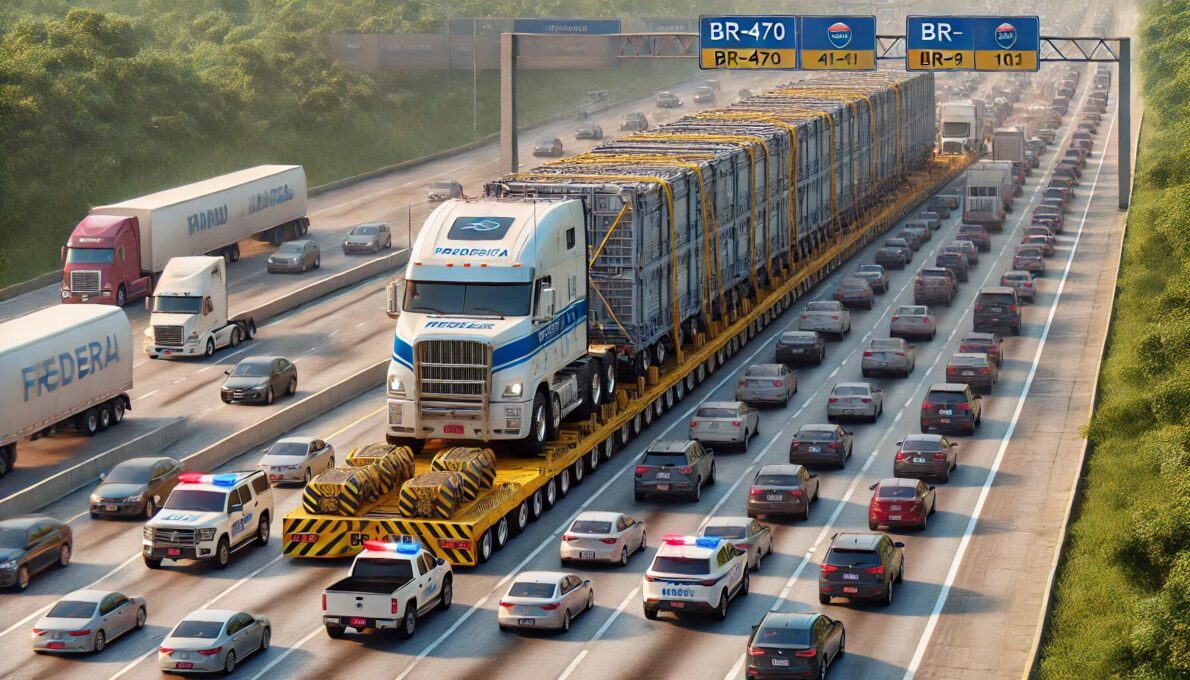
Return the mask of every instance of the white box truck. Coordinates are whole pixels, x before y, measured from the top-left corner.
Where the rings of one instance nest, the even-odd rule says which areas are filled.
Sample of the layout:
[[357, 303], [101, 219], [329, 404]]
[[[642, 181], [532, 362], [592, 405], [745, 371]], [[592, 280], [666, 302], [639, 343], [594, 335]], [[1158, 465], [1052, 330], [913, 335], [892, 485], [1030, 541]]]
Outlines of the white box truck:
[[127, 393], [133, 386], [133, 369], [131, 327], [126, 315], [121, 309], [100, 305], [80, 305], [73, 307], [49, 307], [0, 324], [0, 380], [9, 387], [0, 399], [0, 475], [5, 474], [15, 464], [17, 443], [69, 425], [91, 436], [121, 421], [131, 404]]
[[195, 256], [173, 258], [166, 264], [151, 298], [146, 299], [146, 307], [151, 311], [150, 324], [145, 330], [144, 351], [151, 358], [182, 356], [212, 356], [217, 349], [235, 346], [254, 337], [257, 328], [251, 316], [229, 317], [228, 308], [226, 261], [223, 257]]
[[123, 306], [125, 302], [152, 294], [154, 275], [160, 273], [171, 258], [218, 253], [230, 261], [239, 260], [239, 241], [250, 238], [270, 241], [276, 245], [308, 231], [306, 178], [303, 166], [268, 165], [251, 168], [115, 204], [93, 208], [75, 228], [62, 252], [64, 269], [61, 298], [64, 303], [102, 303]]
[[1013, 200], [1013, 185], [1011, 164], [1006, 162], [990, 161], [978, 161], [966, 171], [963, 223], [982, 225], [992, 231], [1002, 231], [1006, 212], [1011, 212]]
[[985, 106], [983, 100], [971, 99], [941, 103], [939, 114], [941, 133], [940, 153], [948, 155], [958, 155], [974, 151], [979, 152], [983, 151], [983, 134], [985, 126], [984, 115]]

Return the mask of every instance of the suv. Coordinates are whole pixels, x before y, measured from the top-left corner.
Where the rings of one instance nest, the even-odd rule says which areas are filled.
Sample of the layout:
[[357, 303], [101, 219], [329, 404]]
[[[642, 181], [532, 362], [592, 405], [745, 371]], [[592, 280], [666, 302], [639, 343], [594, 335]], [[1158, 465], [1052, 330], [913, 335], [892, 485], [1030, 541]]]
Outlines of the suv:
[[271, 518], [274, 507], [272, 493], [266, 474], [259, 470], [215, 474], [183, 473], [160, 512], [144, 526], [142, 554], [145, 565], [151, 569], [160, 568], [163, 559], [213, 560], [217, 569], [227, 568], [232, 551], [254, 541], [261, 546], [268, 544]]
[[635, 468], [634, 487], [635, 499], [641, 502], [648, 494], [663, 495], [686, 495], [695, 502], [701, 499], [701, 487], [715, 483], [715, 466], [713, 449], [704, 448], [697, 440], [681, 441], [658, 441], [650, 445]]
[[620, 131], [644, 131], [648, 129], [649, 125], [648, 120], [645, 114], [640, 112], [629, 112], [624, 115], [619, 124]]
[[973, 393], [969, 385], [957, 383], [937, 383], [932, 385], [921, 405], [920, 414], [920, 428], [923, 433], [928, 433], [934, 428], [964, 430], [973, 435], [981, 420], [982, 410], [981, 397]]
[[730, 599], [748, 594], [749, 588], [749, 575], [747, 551], [720, 537], [696, 537], [676, 535], [668, 535], [662, 538], [662, 543], [644, 576], [641, 590], [645, 618], [651, 620], [656, 620], [660, 611], [670, 611], [676, 614], [699, 611], [712, 614], [718, 621], [726, 618]]
[[892, 540], [888, 535], [875, 533], [838, 533], [833, 536], [831, 545], [820, 567], [819, 584], [819, 599], [821, 604], [830, 604], [832, 597], [842, 596], [851, 598], [876, 600], [885, 606], [891, 605], [893, 597], [893, 583], [902, 582], [904, 569], [903, 544]]
[[975, 244], [980, 252], [989, 252], [991, 249], [991, 243], [989, 234], [982, 225], [975, 225], [961, 224], [956, 238], [968, 240]]
[[1020, 335], [1022, 324], [1021, 308], [1016, 289], [1010, 286], [993, 286], [981, 289], [974, 303], [973, 330], [977, 332], [990, 332], [1000, 328], [1006, 328], [1015, 335]]

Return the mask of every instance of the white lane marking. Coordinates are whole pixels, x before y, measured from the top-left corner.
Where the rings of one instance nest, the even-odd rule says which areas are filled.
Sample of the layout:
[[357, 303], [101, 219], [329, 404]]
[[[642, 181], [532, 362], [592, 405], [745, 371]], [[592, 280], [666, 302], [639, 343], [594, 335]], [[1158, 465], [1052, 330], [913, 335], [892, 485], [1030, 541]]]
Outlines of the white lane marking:
[[271, 661], [259, 672], [253, 676], [251, 680], [259, 680], [264, 677], [276, 666], [296, 650], [315, 636], [324, 630], [323, 626], [319, 626], [304, 637], [291, 647], [287, 648], [279, 655]]
[[176, 380], [172, 380], [172, 384], [178, 384], [187, 380], [190, 376], [191, 375], [186, 375]]
[[160, 391], [160, 388], [158, 388], [132, 399], [133, 402], [135, 402], [148, 397]]
[[[903, 677], [907, 680], [913, 678], [920, 665], [949, 594], [979, 518], [1017, 425], [1039, 365], [1040, 360], [1054, 320], [1083, 231], [1100, 177], [1106, 154], [1101, 152], [1095, 178], [1073, 243], [1069, 254], [1029, 371], [1008, 427], [1001, 441], [996, 455], [967, 524], [956, 552], [914, 654]], [[1113, 133], [1116, 119], [1113, 115], [1105, 141], [1105, 148]]]
[[[23, 626], [35, 618], [40, 616], [49, 610], [52, 605], [46, 605], [0, 632], [0, 638]], [[91, 589], [101, 582], [110, 577], [128, 565], [134, 560], [140, 557], [140, 552], [135, 555], [83, 588], [84, 589]]]
[[367, 321], [362, 321], [359, 323], [352, 327], [355, 328], [359, 328], [364, 325], [368, 323]]

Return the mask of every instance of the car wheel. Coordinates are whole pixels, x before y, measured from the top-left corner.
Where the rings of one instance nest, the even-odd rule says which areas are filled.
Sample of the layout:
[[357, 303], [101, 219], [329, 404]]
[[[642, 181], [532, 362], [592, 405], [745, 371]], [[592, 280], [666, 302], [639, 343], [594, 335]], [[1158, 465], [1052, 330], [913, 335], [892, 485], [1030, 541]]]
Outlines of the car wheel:
[[137, 629], [142, 629], [147, 621], [147, 613], [144, 607], [140, 607], [137, 612], [135, 627]]
[[744, 596], [748, 595], [750, 587], [750, 579], [749, 572], [745, 569], [739, 592], [739, 596]]
[[236, 667], [236, 656], [234, 650], [229, 650], [226, 659], [225, 657], [224, 674], [229, 675], [233, 673]]
[[274, 394], [271, 386], [267, 388], [265, 400], [266, 404], [271, 405], [274, 401]]
[[819, 600], [820, 604], [827, 605], [831, 604], [831, 598], [829, 595], [820, 593], [819, 596]]
[[214, 560], [216, 569], [222, 570], [227, 568], [230, 561], [230, 547], [226, 535], [220, 539], [218, 543]]
[[287, 387], [287, 395], [295, 395], [297, 388], [297, 377], [292, 377]]
[[95, 635], [92, 651], [97, 654], [102, 652], [106, 646], [106, 636], [104, 630], [98, 630]]
[[922, 516], [920, 521], [917, 526], [917, 529], [921, 531], [926, 531], [928, 522], [927, 519], [929, 512], [925, 512]]
[[594, 608], [594, 601], [593, 590], [589, 590], [588, 601], [587, 600], [586, 610], [589, 611]]
[[692, 502], [696, 503], [700, 502], [701, 498], [702, 481], [701, 478], [698, 478], [693, 493], [692, 491], [691, 500]]
[[561, 630], [564, 633], [570, 631], [571, 621], [571, 615], [569, 610], [565, 610]]
[[314, 262], [313, 267], [316, 270], [320, 268], [320, 256], [316, 258]]
[[416, 631], [417, 620], [414, 602], [410, 600], [406, 605], [405, 615], [402, 621], [400, 632], [400, 636], [405, 639], [412, 638]]
[[620, 556], [619, 561], [620, 566], [626, 566], [628, 563], [628, 553], [626, 547], [622, 547]]
[[891, 605], [893, 601], [893, 583], [896, 581], [890, 581], [887, 586], [884, 598], [881, 601], [881, 605], [886, 607]]
[[722, 591], [719, 601], [714, 614], [714, 618], [717, 620], [722, 621], [727, 618], [728, 608], [728, 601], [726, 591]]
[[268, 513], [263, 513], [260, 518], [258, 525], [256, 539], [258, 547], [267, 545], [270, 537], [270, 526], [269, 522], [270, 518]]
[[904, 573], [904, 566], [903, 561], [898, 571], [895, 581], [896, 583], [900, 583], [903, 581]]
[[709, 479], [707, 483], [708, 486], [714, 485], [716, 481], [716, 466], [713, 461], [711, 468], [710, 475]]
[[869, 520], [868, 524], [869, 528], [869, 530], [875, 532], [878, 528], [879, 524], [870, 520]]
[[58, 552], [57, 566], [62, 567], [66, 567], [69, 565], [72, 555], [72, 547], [70, 543], [65, 543], [60, 546]]
[[438, 608], [441, 610], [447, 610], [451, 606], [453, 598], [453, 580], [451, 576], [447, 575], [444, 579]]
[[267, 650], [270, 646], [271, 630], [270, 628], [265, 628], [262, 634], [260, 645], [257, 651], [263, 652]]

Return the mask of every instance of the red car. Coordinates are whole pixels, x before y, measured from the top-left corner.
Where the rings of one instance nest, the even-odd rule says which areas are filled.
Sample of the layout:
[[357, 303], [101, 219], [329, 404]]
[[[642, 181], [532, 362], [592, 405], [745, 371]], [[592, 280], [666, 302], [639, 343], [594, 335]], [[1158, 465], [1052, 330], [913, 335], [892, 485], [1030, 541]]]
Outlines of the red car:
[[884, 525], [890, 528], [911, 526], [921, 530], [926, 529], [929, 515], [936, 511], [936, 496], [935, 487], [917, 479], [895, 478], [886, 478], [868, 488], [874, 491], [870, 501], [868, 522], [870, 531], [876, 531], [879, 526]]

